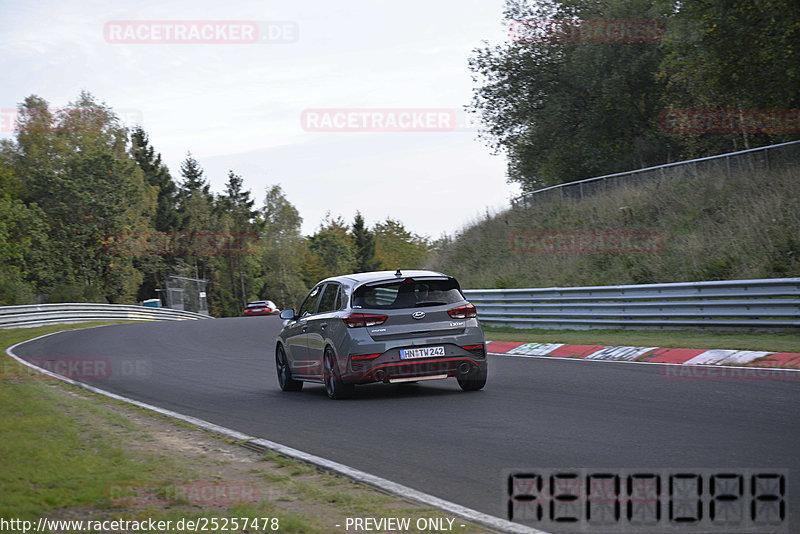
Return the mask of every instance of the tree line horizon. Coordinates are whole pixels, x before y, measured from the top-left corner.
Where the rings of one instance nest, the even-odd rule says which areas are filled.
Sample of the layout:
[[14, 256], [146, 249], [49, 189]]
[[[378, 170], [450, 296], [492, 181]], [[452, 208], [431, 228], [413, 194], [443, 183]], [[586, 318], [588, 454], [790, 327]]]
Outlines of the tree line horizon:
[[326, 214], [313, 234], [306, 236], [301, 233], [302, 217], [278, 184], [267, 186], [262, 204], [258, 207], [251, 191], [244, 188], [244, 178], [230, 169], [223, 192], [213, 193], [201, 165], [189, 152], [181, 164], [179, 180], [173, 177], [142, 127], [124, 128], [111, 108], [84, 90], [76, 101], [54, 111], [41, 97], [30, 95], [19, 107], [15, 139], [0, 141], [0, 306], [41, 302], [91, 302], [132, 303], [158, 297], [168, 274], [208, 280], [208, 309], [213, 316], [237, 316], [248, 301], [270, 299], [282, 307], [297, 306], [312, 284], [331, 275], [370, 270], [421, 267], [436, 243], [406, 229], [401, 221], [389, 217], [368, 227], [358, 210], [349, 223], [340, 215]]

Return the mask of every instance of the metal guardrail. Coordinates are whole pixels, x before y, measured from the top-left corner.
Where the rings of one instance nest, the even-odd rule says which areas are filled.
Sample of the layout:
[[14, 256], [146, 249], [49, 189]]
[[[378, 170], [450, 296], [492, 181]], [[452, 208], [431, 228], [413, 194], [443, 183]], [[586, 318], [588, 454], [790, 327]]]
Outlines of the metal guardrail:
[[142, 306], [92, 303], [61, 303], [59, 304], [24, 305], [0, 307], [0, 328], [30, 327], [54, 324], [86, 322], [91, 321], [129, 321], [190, 320], [209, 319], [209, 316], [196, 313], [162, 308], [151, 308]]
[[580, 199], [621, 186], [647, 183], [657, 180], [676, 178], [688, 176], [696, 179], [699, 173], [712, 172], [726, 173], [728, 177], [745, 172], [783, 168], [787, 165], [800, 165], [800, 140], [784, 143], [662, 165], [606, 175], [560, 184], [525, 193], [511, 202], [512, 207], [522, 207], [559, 198], [567, 198]]
[[479, 318], [484, 325], [523, 328], [587, 329], [598, 328], [723, 328], [774, 329], [800, 327], [800, 278], [771, 279], [609, 286], [552, 288], [464, 290], [464, 294], [477, 308]]

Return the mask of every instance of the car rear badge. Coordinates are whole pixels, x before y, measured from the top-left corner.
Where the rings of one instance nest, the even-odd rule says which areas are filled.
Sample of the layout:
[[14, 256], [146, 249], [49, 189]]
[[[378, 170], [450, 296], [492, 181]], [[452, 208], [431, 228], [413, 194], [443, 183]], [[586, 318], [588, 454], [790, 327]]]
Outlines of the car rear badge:
[[413, 319], [420, 320], [424, 318], [426, 314], [422, 311], [417, 311], [412, 314]]

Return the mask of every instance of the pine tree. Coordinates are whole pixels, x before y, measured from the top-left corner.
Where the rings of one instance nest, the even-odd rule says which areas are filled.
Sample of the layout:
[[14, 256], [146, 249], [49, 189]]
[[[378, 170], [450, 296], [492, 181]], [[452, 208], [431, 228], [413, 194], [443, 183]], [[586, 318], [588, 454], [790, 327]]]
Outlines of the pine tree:
[[221, 228], [228, 230], [226, 238], [237, 248], [229, 250], [223, 261], [218, 261], [214, 275], [220, 288], [219, 295], [220, 306], [224, 309], [226, 315], [238, 315], [249, 299], [255, 291], [252, 287], [257, 266], [256, 261], [250, 253], [250, 249], [254, 246], [257, 238], [256, 232], [264, 225], [258, 218], [258, 211], [253, 209], [255, 202], [251, 197], [251, 191], [243, 189], [243, 178], [232, 171], [229, 171], [225, 192], [216, 198], [215, 209], [221, 223]]
[[224, 193], [219, 196], [217, 203], [217, 210], [221, 213], [227, 213], [232, 217], [234, 225], [233, 230], [240, 232], [245, 232], [254, 230], [255, 219], [258, 213], [253, 207], [256, 202], [251, 197], [251, 190], [243, 190], [243, 178], [235, 173], [231, 170], [228, 175], [228, 182]]
[[154, 146], [150, 145], [148, 135], [141, 127], [137, 126], [131, 134], [131, 155], [143, 172], [146, 180], [150, 185], [158, 188], [157, 207], [153, 226], [156, 230], [164, 232], [175, 230], [178, 226], [177, 201], [177, 187], [171, 176], [167, 167], [162, 162], [160, 154], [155, 152]]
[[181, 174], [183, 179], [179, 186], [178, 199], [179, 226], [183, 234], [183, 241], [187, 244], [188, 250], [186, 260], [191, 267], [188, 276], [204, 279], [211, 275], [211, 256], [217, 252], [209, 249], [199, 240], [206, 232], [219, 232], [218, 222], [214, 212], [214, 199], [210, 191], [210, 186], [203, 175], [203, 170], [199, 163], [188, 152], [186, 160], [181, 164]]
[[203, 170], [197, 160], [192, 157], [191, 152], [187, 152], [187, 158], [181, 163], [181, 173], [183, 180], [181, 187], [182, 192], [189, 198], [199, 193], [210, 198], [210, 186], [203, 176]]
[[375, 259], [375, 239], [373, 233], [368, 230], [365, 226], [363, 217], [358, 210], [353, 221], [352, 231], [356, 252], [356, 261], [359, 272], [367, 272], [376, 270], [380, 268], [380, 262]]

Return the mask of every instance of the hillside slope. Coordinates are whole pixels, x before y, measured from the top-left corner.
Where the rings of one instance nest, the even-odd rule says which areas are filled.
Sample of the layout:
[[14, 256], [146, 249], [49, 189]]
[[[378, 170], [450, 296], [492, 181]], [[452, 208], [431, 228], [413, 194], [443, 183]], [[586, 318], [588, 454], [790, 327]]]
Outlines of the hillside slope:
[[620, 188], [582, 200], [565, 199], [527, 208], [512, 209], [481, 221], [465, 229], [430, 259], [428, 266], [456, 276], [465, 288], [506, 288], [630, 284], [800, 276], [800, 166], [786, 170], [745, 174], [731, 178], [721, 174], [702, 174], [697, 178], [670, 179], [662, 182]]

